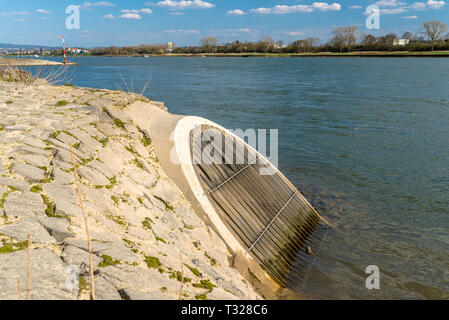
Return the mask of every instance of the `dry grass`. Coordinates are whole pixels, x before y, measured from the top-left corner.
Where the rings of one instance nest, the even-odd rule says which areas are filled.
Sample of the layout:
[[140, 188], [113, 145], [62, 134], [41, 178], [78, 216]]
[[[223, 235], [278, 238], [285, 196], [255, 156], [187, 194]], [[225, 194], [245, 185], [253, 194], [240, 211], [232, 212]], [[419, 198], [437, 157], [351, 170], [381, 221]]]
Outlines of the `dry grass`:
[[23, 300], [22, 297], [21, 285], [21, 281], [19, 280], [17, 280], [18, 290], [18, 298], [20, 301]]
[[15, 82], [31, 84], [38, 82], [44, 83], [59, 84], [64, 84], [70, 82], [73, 78], [74, 69], [69, 70], [70, 66], [67, 65], [63, 66], [44, 66], [37, 68], [34, 74], [18, 67], [6, 66], [0, 66], [0, 80], [11, 82]]
[[27, 249], [28, 267], [27, 273], [26, 292], [26, 300], [30, 300], [30, 295], [31, 277], [31, 238], [29, 233], [27, 237], [28, 245]]
[[178, 300], [182, 300], [182, 296], [184, 280], [184, 266], [182, 258], [182, 256], [180, 253], [181, 272], [181, 282], [179, 296]]
[[89, 269], [91, 281], [91, 300], [95, 300], [95, 284], [93, 268], [93, 255], [92, 251], [91, 240], [88, 225], [88, 218], [83, 204], [82, 197], [79, 186], [79, 181], [75, 164], [73, 148], [72, 144], [70, 144], [70, 149], [71, 153], [72, 163], [74, 170], [75, 184], [78, 196], [79, 202], [80, 207], [82, 211], [84, 219], [86, 232], [87, 236], [89, 256], [89, 262], [90, 266]]
[[0, 80], [11, 82], [32, 83], [36, 82], [36, 78], [29, 72], [16, 67], [6, 66], [2, 66], [4, 67], [0, 67]]
[[34, 75], [35, 80], [42, 79], [49, 83], [57, 85], [58, 84], [63, 84], [70, 83], [73, 79], [73, 74], [75, 71], [75, 69], [69, 65], [65, 65], [61, 66], [42, 67], [38, 68]]
[[144, 95], [147, 91], [151, 81], [151, 74], [149, 77], [147, 81], [140, 92], [141, 93], [136, 92], [135, 88], [134, 87], [134, 83], [133, 78], [130, 78], [129, 82], [125, 79], [121, 72], [119, 75], [122, 81], [123, 85], [123, 87], [118, 84], [118, 83], [114, 81], [114, 83], [117, 87], [117, 90], [124, 91], [122, 92], [134, 93], [142, 95]]

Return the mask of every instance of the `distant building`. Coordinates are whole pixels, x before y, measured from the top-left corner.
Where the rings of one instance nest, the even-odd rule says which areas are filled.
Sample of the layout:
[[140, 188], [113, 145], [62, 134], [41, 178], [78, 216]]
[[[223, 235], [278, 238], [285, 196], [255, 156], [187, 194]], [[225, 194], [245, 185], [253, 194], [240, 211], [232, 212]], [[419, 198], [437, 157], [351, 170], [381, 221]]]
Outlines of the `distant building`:
[[287, 45], [286, 44], [278, 45], [280, 44], [275, 44], [274, 47], [276, 49], [282, 49], [287, 48]]
[[88, 50], [77, 48], [67, 48], [67, 52], [73, 54], [84, 54], [88, 53]]
[[408, 39], [394, 39], [393, 41], [393, 45], [396, 46], [405, 46], [409, 44], [410, 42], [410, 40]]
[[167, 52], [172, 53], [174, 50], [174, 46], [172, 42], [168, 42], [167, 47]]

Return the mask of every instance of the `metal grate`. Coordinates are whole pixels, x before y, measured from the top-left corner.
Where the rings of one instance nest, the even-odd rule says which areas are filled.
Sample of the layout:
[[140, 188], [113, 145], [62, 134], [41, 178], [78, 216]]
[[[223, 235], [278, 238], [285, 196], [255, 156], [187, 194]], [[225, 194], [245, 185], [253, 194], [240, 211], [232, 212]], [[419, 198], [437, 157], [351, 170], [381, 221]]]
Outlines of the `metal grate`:
[[[206, 137], [205, 141], [195, 138], [192, 131], [191, 138], [192, 158], [199, 159], [206, 157], [210, 164], [194, 164], [195, 170], [205, 193], [221, 219], [246, 250], [250, 253], [276, 282], [285, 287], [287, 276], [292, 268], [293, 262], [320, 221], [318, 214], [301, 194], [279, 173], [269, 176], [260, 175], [260, 169], [267, 166], [268, 162], [257, 154], [245, 144], [240, 150], [244, 152], [244, 164], [236, 164], [236, 160], [239, 156], [236, 152], [235, 144], [239, 143], [230, 134], [209, 126], [202, 126], [201, 131]], [[221, 163], [214, 163], [212, 155], [203, 152], [208, 145], [213, 147], [218, 151], [221, 145]], [[222, 141], [213, 141], [210, 137], [211, 130], [217, 130], [221, 135]], [[226, 164], [225, 154], [232, 147], [233, 164]], [[229, 141], [235, 142], [229, 146]]]

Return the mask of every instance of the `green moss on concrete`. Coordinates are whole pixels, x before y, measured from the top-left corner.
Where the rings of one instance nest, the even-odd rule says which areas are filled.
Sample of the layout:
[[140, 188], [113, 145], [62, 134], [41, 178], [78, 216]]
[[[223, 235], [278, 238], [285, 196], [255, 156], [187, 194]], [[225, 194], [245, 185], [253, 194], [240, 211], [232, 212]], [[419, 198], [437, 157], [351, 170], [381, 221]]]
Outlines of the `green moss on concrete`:
[[30, 192], [36, 193], [40, 193], [44, 191], [43, 190], [41, 186], [40, 185], [36, 185], [30, 188]]
[[155, 269], [159, 269], [162, 265], [162, 264], [158, 258], [156, 257], [149, 256], [145, 256], [145, 262], [150, 269], [154, 268]]
[[197, 300], [207, 300], [207, 298], [206, 294], [202, 294], [200, 295], [196, 295], [195, 298]]
[[167, 243], [163, 238], [157, 237], [156, 236], [156, 240], [159, 242], [163, 242], [161, 243], [167, 244]]
[[124, 217], [115, 215], [107, 215], [106, 217], [111, 220], [123, 227], [127, 228], [128, 227], [128, 223]]
[[113, 119], [115, 125], [121, 129], [123, 130], [127, 130], [125, 128], [125, 123], [123, 122], [119, 119]]
[[3, 193], [3, 194], [0, 198], [0, 208], [2, 208], [3, 209], [9, 195], [14, 192], [16, 191], [20, 191], [19, 189], [9, 186], [9, 190]]
[[57, 106], [59, 107], [64, 106], [65, 106], [69, 103], [65, 100], [61, 100], [57, 102], [56, 105]]
[[174, 207], [169, 204], [168, 202], [161, 198], [157, 196], [155, 196], [155, 198], [164, 203], [165, 207], [166, 207], [166, 211], [174, 211]]
[[184, 264], [194, 275], [201, 278], [202, 276], [202, 275], [199, 271], [199, 270], [190, 266], [186, 264]]
[[115, 260], [111, 257], [107, 255], [102, 255], [103, 260], [99, 265], [99, 267], [105, 267], [117, 265], [121, 264], [121, 261], [119, 260]]
[[213, 288], [217, 287], [217, 286], [213, 284], [208, 280], [202, 280], [200, 281], [202, 282], [193, 284], [194, 287], [199, 288], [205, 289], [209, 291], [209, 292], [212, 291]]
[[41, 193], [41, 198], [42, 198], [45, 205], [45, 212], [48, 217], [62, 218], [66, 218], [65, 216], [59, 215], [56, 214], [55, 206], [54, 202], [49, 199], [46, 195], [42, 194]]
[[143, 170], [145, 169], [145, 167], [142, 161], [140, 160], [137, 157], [131, 161], [139, 168]]
[[117, 205], [120, 203], [120, 199], [117, 197], [113, 195], [111, 196], [111, 200], [113, 200], [114, 204]]
[[149, 218], [145, 218], [144, 222], [143, 220], [142, 223], [143, 227], [148, 230], [152, 230], [151, 222], [152, 223], [154, 222]]
[[4, 241], [3, 240], [2, 245], [0, 248], [0, 254], [5, 254], [14, 252], [19, 251], [25, 250], [28, 246], [28, 240], [21, 242], [8, 242]]
[[209, 259], [210, 261], [211, 266], [216, 266], [217, 264], [217, 260], [212, 257], [206, 253], [205, 252], [205, 257]]
[[106, 147], [109, 141], [109, 138], [108, 137], [102, 138], [97, 137], [99, 136], [94, 136], [92, 137], [104, 146], [102, 147]]

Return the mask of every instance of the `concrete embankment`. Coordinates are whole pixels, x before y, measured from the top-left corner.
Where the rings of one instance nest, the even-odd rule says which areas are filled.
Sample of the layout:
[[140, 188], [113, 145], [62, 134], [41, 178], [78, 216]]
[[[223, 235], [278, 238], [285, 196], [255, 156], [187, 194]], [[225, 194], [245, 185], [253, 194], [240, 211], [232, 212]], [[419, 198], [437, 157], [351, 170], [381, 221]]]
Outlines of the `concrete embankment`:
[[[136, 105], [147, 110], [148, 115], [166, 112], [162, 106], [136, 94], [114, 91], [51, 85], [43, 83], [34, 84], [0, 81], [0, 284], [0, 299], [18, 299], [18, 279], [24, 292], [27, 279], [27, 235], [31, 237], [31, 299], [88, 299], [90, 283], [88, 250], [82, 210], [77, 198], [70, 147], [74, 147], [75, 164], [80, 180], [80, 189], [88, 218], [93, 250], [93, 264], [97, 299], [178, 299], [183, 278], [182, 299], [261, 299], [241, 274], [230, 266], [231, 254], [219, 236], [199, 218], [181, 192], [165, 173], [153, 149], [151, 133], [140, 128], [126, 110]], [[69, 287], [72, 268], [79, 269], [81, 275], [79, 289]]]

